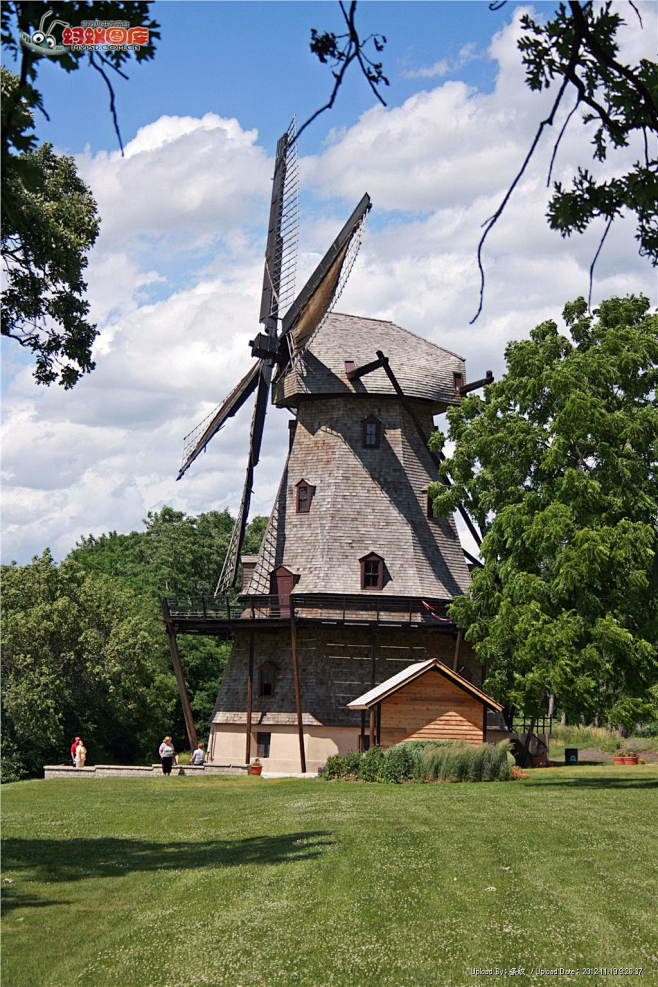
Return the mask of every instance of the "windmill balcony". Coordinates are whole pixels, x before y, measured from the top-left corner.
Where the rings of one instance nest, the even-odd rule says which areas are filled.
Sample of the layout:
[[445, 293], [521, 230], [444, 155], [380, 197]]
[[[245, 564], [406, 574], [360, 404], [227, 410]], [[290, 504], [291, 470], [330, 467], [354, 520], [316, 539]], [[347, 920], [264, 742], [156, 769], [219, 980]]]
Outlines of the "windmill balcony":
[[410, 598], [375, 597], [370, 594], [296, 594], [292, 596], [265, 595], [202, 597], [187, 596], [163, 599], [163, 608], [179, 632], [208, 633], [253, 625], [279, 625], [294, 618], [299, 624], [343, 624], [359, 626], [419, 627], [432, 628], [454, 634], [457, 625], [445, 618], [445, 601], [425, 600]]

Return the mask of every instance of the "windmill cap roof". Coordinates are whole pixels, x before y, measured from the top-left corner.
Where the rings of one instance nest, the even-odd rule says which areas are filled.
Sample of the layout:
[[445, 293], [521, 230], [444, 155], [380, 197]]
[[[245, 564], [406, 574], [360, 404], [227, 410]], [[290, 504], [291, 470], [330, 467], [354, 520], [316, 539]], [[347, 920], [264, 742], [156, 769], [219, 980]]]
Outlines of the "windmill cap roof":
[[395, 395], [395, 390], [384, 369], [379, 368], [356, 380], [348, 380], [346, 363], [359, 367], [377, 360], [377, 351], [382, 351], [406, 396], [426, 400], [438, 405], [457, 404], [459, 399], [456, 389], [455, 374], [465, 376], [464, 358], [389, 321], [331, 312], [323, 321], [306, 346], [293, 361], [275, 387], [275, 399], [278, 404], [297, 404], [297, 398], [316, 395]]

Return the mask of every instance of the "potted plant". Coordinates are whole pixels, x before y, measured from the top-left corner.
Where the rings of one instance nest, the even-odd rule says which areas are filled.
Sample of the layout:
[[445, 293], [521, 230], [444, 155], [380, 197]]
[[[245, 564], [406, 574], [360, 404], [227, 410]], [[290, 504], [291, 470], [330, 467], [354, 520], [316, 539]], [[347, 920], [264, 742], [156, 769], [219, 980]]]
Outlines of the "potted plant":
[[248, 765], [248, 775], [256, 775], [260, 776], [262, 772], [262, 765], [259, 758], [255, 758], [252, 764]]
[[624, 758], [624, 764], [629, 765], [637, 765], [639, 762], [639, 756], [634, 752], [630, 751], [625, 753]]
[[615, 764], [622, 765], [626, 763], [626, 758], [624, 754], [619, 751], [613, 756], [613, 763]]

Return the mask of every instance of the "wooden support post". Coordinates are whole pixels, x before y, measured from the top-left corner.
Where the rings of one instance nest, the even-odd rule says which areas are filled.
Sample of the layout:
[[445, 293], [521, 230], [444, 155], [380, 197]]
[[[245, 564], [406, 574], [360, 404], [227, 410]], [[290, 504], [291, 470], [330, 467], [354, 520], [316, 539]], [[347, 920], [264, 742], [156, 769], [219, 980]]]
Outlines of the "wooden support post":
[[176, 632], [165, 600], [162, 604], [162, 613], [170, 651], [171, 660], [178, 686], [189, 743], [192, 752], [196, 749], [198, 741], [181, 662], [177, 644]]
[[377, 746], [381, 746], [381, 702], [376, 704], [376, 742]]
[[[375, 708], [371, 706], [369, 713], [369, 736], [370, 748], [376, 745]], [[376, 681], [376, 663], [374, 639], [370, 646], [371, 664], [371, 689], [375, 687]]]
[[252, 722], [253, 700], [254, 651], [254, 631], [250, 631], [249, 644], [248, 668], [247, 683], [246, 743], [245, 750], [245, 763], [250, 765], [251, 753], [251, 740]]
[[300, 762], [302, 774], [306, 772], [306, 762], [304, 744], [304, 737], [302, 715], [301, 692], [301, 684], [297, 651], [297, 637], [294, 607], [290, 607], [291, 655], [295, 696], [298, 731], [300, 754]]
[[457, 631], [457, 635], [455, 645], [453, 660], [453, 670], [458, 672], [458, 666], [461, 653], [462, 637], [462, 631], [460, 627]]

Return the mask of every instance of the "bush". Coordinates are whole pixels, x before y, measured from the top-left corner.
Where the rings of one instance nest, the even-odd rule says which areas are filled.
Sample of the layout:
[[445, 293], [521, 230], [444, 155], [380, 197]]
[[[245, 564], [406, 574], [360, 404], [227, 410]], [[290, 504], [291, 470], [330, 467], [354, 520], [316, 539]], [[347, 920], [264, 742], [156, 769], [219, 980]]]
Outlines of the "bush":
[[634, 736], [642, 738], [649, 738], [658, 737], [658, 721], [640, 724], [639, 724], [633, 732]]
[[371, 782], [377, 781], [381, 769], [385, 754], [381, 747], [373, 747], [361, 755], [359, 770], [359, 778], [364, 781]]
[[404, 746], [396, 746], [385, 752], [377, 776], [377, 781], [381, 782], [396, 783], [412, 780], [416, 763], [420, 758], [419, 754]]

